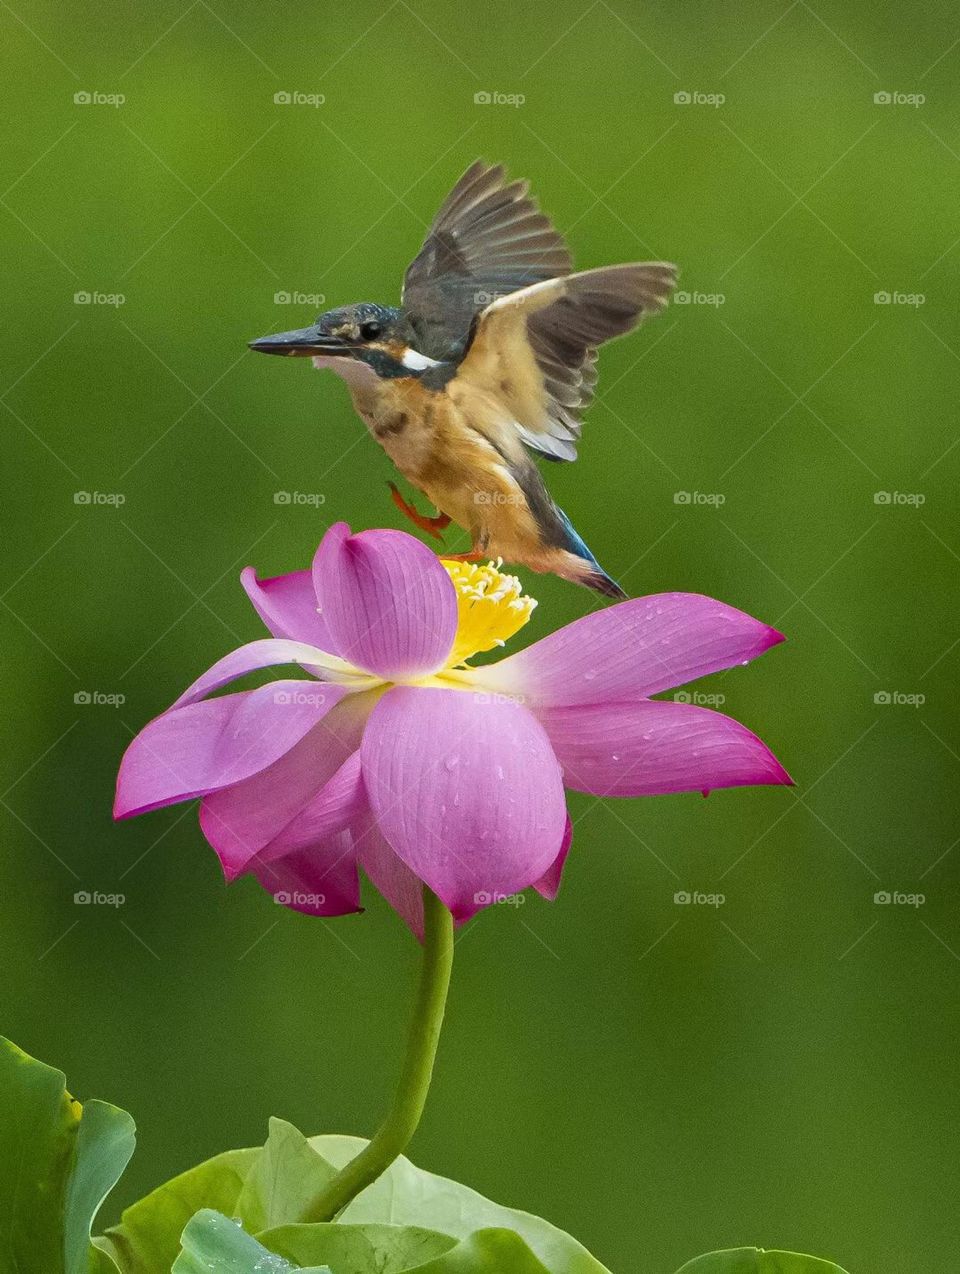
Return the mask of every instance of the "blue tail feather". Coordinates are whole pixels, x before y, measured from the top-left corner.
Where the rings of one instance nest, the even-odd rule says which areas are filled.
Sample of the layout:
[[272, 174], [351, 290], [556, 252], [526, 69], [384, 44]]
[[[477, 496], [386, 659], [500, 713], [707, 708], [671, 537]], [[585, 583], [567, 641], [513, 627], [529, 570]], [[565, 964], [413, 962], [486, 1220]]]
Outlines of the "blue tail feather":
[[583, 581], [590, 587], [608, 596], [620, 599], [626, 598], [627, 594], [619, 584], [605, 572], [585, 542], [574, 527], [570, 519], [563, 510], [557, 507], [556, 511], [562, 524], [565, 534], [565, 548], [588, 564], [592, 569]]

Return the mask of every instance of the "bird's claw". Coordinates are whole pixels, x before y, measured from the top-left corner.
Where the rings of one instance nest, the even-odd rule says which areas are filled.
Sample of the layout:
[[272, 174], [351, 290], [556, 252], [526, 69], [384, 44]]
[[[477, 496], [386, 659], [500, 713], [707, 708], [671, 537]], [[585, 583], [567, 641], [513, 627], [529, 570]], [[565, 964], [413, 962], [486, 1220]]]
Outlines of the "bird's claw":
[[441, 514], [432, 517], [421, 514], [414, 506], [407, 502], [395, 484], [389, 480], [388, 485], [391, 492], [391, 497], [398, 509], [418, 527], [442, 542], [441, 531], [449, 526], [451, 519], [447, 514]]
[[481, 560], [488, 555], [482, 547], [475, 547], [468, 552], [456, 553], [443, 553], [442, 557], [447, 560], [465, 562], [475, 562]]

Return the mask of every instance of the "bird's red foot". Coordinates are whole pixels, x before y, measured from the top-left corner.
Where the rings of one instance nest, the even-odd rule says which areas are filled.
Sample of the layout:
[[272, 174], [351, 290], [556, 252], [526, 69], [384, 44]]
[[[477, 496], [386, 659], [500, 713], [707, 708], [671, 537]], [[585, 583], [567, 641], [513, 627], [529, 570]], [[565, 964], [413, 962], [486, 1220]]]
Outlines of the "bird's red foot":
[[442, 514], [432, 517], [421, 514], [416, 508], [406, 501], [394, 483], [388, 482], [393, 501], [399, 510], [417, 526], [438, 540], [442, 540], [441, 532], [450, 524], [451, 519], [448, 515]]
[[468, 552], [452, 554], [448, 553], [441, 554], [442, 557], [448, 560], [466, 562], [475, 562], [481, 560], [488, 555], [482, 548], [475, 548]]

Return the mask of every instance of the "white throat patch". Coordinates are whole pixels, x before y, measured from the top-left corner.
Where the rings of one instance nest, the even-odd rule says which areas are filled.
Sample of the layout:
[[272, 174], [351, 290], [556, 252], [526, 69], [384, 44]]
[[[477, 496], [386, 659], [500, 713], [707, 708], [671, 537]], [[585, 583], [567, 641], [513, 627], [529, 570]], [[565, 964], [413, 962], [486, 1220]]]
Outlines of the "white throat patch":
[[439, 362], [422, 354], [411, 347], [407, 346], [404, 351], [401, 361], [404, 367], [413, 371], [423, 371], [431, 367], [439, 366]]

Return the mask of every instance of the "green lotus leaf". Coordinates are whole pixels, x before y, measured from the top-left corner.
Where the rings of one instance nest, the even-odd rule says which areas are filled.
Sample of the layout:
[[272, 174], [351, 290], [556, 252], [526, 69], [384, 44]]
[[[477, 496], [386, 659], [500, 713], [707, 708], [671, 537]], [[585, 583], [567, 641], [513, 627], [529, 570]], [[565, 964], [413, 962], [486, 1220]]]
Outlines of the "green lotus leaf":
[[[202, 1209], [185, 1226], [181, 1239], [183, 1249], [173, 1264], [170, 1274], [227, 1274], [289, 1274], [299, 1268], [270, 1252], [243, 1230], [238, 1223], [211, 1209]], [[304, 1270], [304, 1274], [332, 1274], [328, 1268], [314, 1266]]]
[[506, 1229], [484, 1229], [476, 1232], [437, 1259], [416, 1267], [416, 1274], [551, 1274], [556, 1267], [546, 1267], [534, 1254], [528, 1245], [515, 1231]]
[[119, 1225], [110, 1229], [94, 1243], [103, 1251], [109, 1254], [122, 1274], [168, 1274], [180, 1250], [181, 1236], [186, 1225], [198, 1211], [207, 1207], [231, 1216], [236, 1213], [238, 1200], [246, 1178], [261, 1152], [260, 1148], [228, 1151], [204, 1162], [165, 1183], [124, 1211]]
[[5, 1267], [23, 1274], [87, 1274], [91, 1267], [99, 1274], [112, 1270], [102, 1253], [91, 1252], [90, 1229], [101, 1203], [125, 1168], [134, 1148], [134, 1122], [127, 1113], [106, 1103], [92, 1101], [81, 1107], [66, 1090], [64, 1073], [36, 1061], [9, 1041], [0, 1038], [0, 1214], [4, 1243]]
[[320, 1223], [286, 1226], [264, 1232], [256, 1237], [269, 1249], [301, 1265], [325, 1263], [337, 1274], [343, 1269], [352, 1274], [398, 1274], [421, 1266], [456, 1246], [457, 1241], [450, 1236], [416, 1226], [403, 1226], [373, 1223], [365, 1224]]
[[[548, 1222], [530, 1214], [496, 1204], [466, 1186], [418, 1168], [401, 1155], [379, 1179], [357, 1196], [337, 1218], [343, 1224], [386, 1222], [397, 1225], [426, 1227], [460, 1240], [470, 1239], [477, 1230], [508, 1229], [519, 1235], [550, 1274], [610, 1274], [579, 1242]], [[323, 1135], [311, 1138], [310, 1143], [330, 1164], [339, 1169], [362, 1149], [366, 1142], [358, 1138], [339, 1135]]]
[[309, 1143], [306, 1137], [292, 1125], [278, 1118], [271, 1118], [267, 1141], [246, 1177], [234, 1210], [246, 1229], [251, 1233], [299, 1221], [309, 1203], [335, 1174], [334, 1170]]

